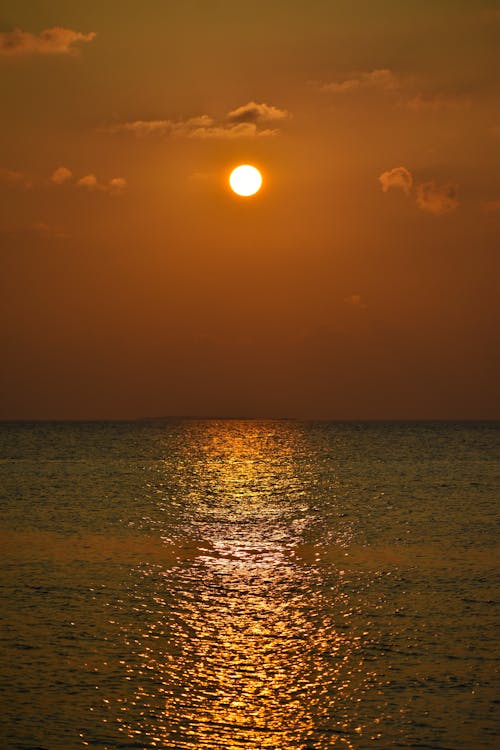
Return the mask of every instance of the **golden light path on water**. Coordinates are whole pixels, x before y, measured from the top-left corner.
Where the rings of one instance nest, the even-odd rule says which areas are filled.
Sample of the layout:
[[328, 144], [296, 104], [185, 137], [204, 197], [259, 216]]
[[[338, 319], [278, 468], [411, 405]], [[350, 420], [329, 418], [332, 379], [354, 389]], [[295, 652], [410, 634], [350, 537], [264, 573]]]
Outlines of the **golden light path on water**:
[[312, 497], [305, 496], [304, 481], [315, 480], [300, 475], [301, 445], [278, 442], [275, 435], [246, 427], [243, 433], [228, 425], [210, 428], [198, 453], [187, 462], [181, 456], [176, 466], [181, 481], [169, 499], [170, 514], [176, 506], [176, 522], [164, 527], [166, 545], [175, 541], [184, 548], [184, 559], [172, 567], [146, 566], [135, 594], [137, 610], [145, 627], [133, 634], [127, 625], [124, 634], [129, 655], [124, 664], [128, 678], [136, 687], [134, 696], [123, 703], [117, 715], [121, 730], [131, 738], [162, 748], [301, 748], [308, 739], [317, 747], [354, 747], [350, 738], [360, 733], [355, 711], [370, 678], [359, 649], [369, 632], [359, 634], [348, 626], [353, 611], [341, 585], [343, 573], [336, 568], [329, 578], [319, 566], [315, 554], [304, 545], [308, 530], [318, 520]]

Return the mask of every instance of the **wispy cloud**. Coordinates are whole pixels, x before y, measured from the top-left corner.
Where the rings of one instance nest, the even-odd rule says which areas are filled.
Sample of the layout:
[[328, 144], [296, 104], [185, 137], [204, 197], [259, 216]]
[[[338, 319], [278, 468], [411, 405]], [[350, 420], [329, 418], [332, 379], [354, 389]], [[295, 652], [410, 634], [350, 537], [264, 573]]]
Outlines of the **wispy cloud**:
[[417, 206], [423, 211], [438, 216], [453, 212], [459, 205], [456, 185], [451, 184], [437, 185], [433, 180], [417, 183], [413, 189], [415, 183], [412, 173], [405, 167], [397, 167], [381, 174], [378, 179], [381, 185], [383, 192], [387, 193], [392, 188], [400, 189], [409, 197], [414, 195]]
[[342, 80], [320, 84], [320, 90], [327, 93], [342, 94], [355, 91], [364, 90], [395, 91], [400, 87], [400, 82], [399, 78], [393, 71], [384, 68], [365, 71], [357, 72]]
[[26, 176], [23, 172], [6, 168], [0, 167], [0, 183], [3, 183], [12, 186], [24, 188], [31, 188], [33, 184], [31, 179]]
[[37, 54], [47, 55], [58, 54], [77, 54], [76, 44], [82, 42], [90, 42], [96, 37], [95, 32], [83, 33], [62, 27], [51, 27], [36, 34], [18, 29], [6, 32], [0, 32], [0, 55], [6, 55], [15, 56]]
[[404, 101], [404, 105], [410, 110], [417, 112], [445, 110], [454, 110], [465, 109], [471, 106], [471, 99], [465, 95], [440, 93], [426, 94], [420, 94], [415, 95]]
[[381, 184], [383, 192], [387, 192], [391, 188], [401, 189], [406, 195], [410, 194], [413, 184], [413, 178], [409, 170], [402, 166], [391, 169], [381, 174], [378, 178]]
[[110, 125], [100, 129], [109, 133], [131, 133], [139, 137], [181, 137], [199, 139], [218, 139], [251, 138], [261, 136], [270, 136], [279, 133], [277, 129], [261, 127], [290, 117], [290, 113], [286, 110], [271, 105], [251, 101], [230, 111], [222, 118], [218, 120], [207, 114], [179, 120], [164, 119], [160, 120], [138, 120]]
[[359, 71], [348, 76], [333, 81], [314, 84], [322, 93], [335, 95], [337, 102], [343, 95], [352, 94], [360, 95], [365, 94], [383, 94], [391, 99], [394, 105], [417, 113], [434, 112], [441, 110], [457, 110], [471, 107], [472, 98], [465, 93], [436, 90], [426, 90], [425, 94], [421, 89], [429, 89], [429, 82], [414, 76], [401, 74], [387, 68], [380, 68], [367, 71]]
[[433, 180], [417, 185], [416, 190], [416, 195], [417, 205], [424, 211], [437, 216], [452, 212], [458, 207], [457, 190], [455, 185], [449, 184], [439, 186]]
[[173, 134], [178, 135], [183, 135], [190, 138], [205, 139], [232, 139], [243, 138], [264, 137], [276, 135], [279, 131], [276, 129], [259, 129], [257, 124], [249, 122], [241, 122], [230, 125], [222, 124], [215, 124], [211, 126], [201, 126], [191, 130], [180, 129]]

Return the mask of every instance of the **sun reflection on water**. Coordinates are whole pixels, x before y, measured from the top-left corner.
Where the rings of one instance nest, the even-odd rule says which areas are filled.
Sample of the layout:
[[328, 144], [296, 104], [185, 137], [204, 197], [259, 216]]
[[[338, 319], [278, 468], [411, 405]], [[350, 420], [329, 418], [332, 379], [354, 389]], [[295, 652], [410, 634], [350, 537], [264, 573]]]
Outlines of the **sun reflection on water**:
[[[124, 631], [129, 656], [123, 663], [134, 693], [117, 711], [120, 730], [149, 747], [180, 748], [294, 748], [311, 741], [316, 749], [337, 746], [352, 747], [351, 738], [361, 728], [356, 726], [356, 709], [369, 676], [362, 663], [360, 637], [352, 633], [348, 624], [351, 613], [338, 571], [332, 569], [327, 576], [315, 562], [292, 554], [305, 540], [309, 526], [317, 522], [300, 469], [304, 445], [292, 441], [280, 442], [273, 430], [227, 423], [208, 427], [201, 445], [182, 466], [189, 466], [189, 476], [179, 477], [182, 499], [175, 497], [179, 538], [199, 539], [201, 548], [199, 554], [168, 569], [155, 565], [144, 566], [135, 592], [141, 632], [131, 633], [132, 623]], [[164, 537], [173, 538], [167, 513]]]
[[495, 658], [498, 637], [497, 542], [498, 425], [442, 423], [394, 424], [165, 421], [152, 422], [3, 425], [2, 442], [2, 594], [2, 681], [5, 699], [0, 718], [0, 747], [65, 749], [85, 746], [107, 750], [260, 748], [293, 749], [425, 747], [494, 750], [498, 747], [498, 662]]

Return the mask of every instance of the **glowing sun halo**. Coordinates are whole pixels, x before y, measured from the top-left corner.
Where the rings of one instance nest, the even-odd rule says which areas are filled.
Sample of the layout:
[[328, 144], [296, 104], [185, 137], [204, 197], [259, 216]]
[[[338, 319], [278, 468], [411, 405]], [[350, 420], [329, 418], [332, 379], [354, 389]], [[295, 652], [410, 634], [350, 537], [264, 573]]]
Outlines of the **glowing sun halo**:
[[256, 167], [246, 164], [235, 167], [230, 175], [229, 180], [231, 189], [238, 195], [244, 197], [248, 197], [253, 195], [259, 191], [262, 185], [262, 175]]

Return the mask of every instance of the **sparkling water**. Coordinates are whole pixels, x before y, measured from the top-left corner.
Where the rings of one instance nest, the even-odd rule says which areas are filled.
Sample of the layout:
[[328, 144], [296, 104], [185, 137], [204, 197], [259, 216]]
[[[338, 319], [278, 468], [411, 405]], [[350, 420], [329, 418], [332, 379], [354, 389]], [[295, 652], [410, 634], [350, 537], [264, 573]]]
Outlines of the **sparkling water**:
[[0, 426], [2, 596], [0, 748], [7, 750], [95, 748], [248, 748], [423, 748], [475, 750], [498, 747], [497, 555], [499, 423], [336, 423], [332, 422], [159, 420], [147, 422], [69, 423], [5, 423]]

